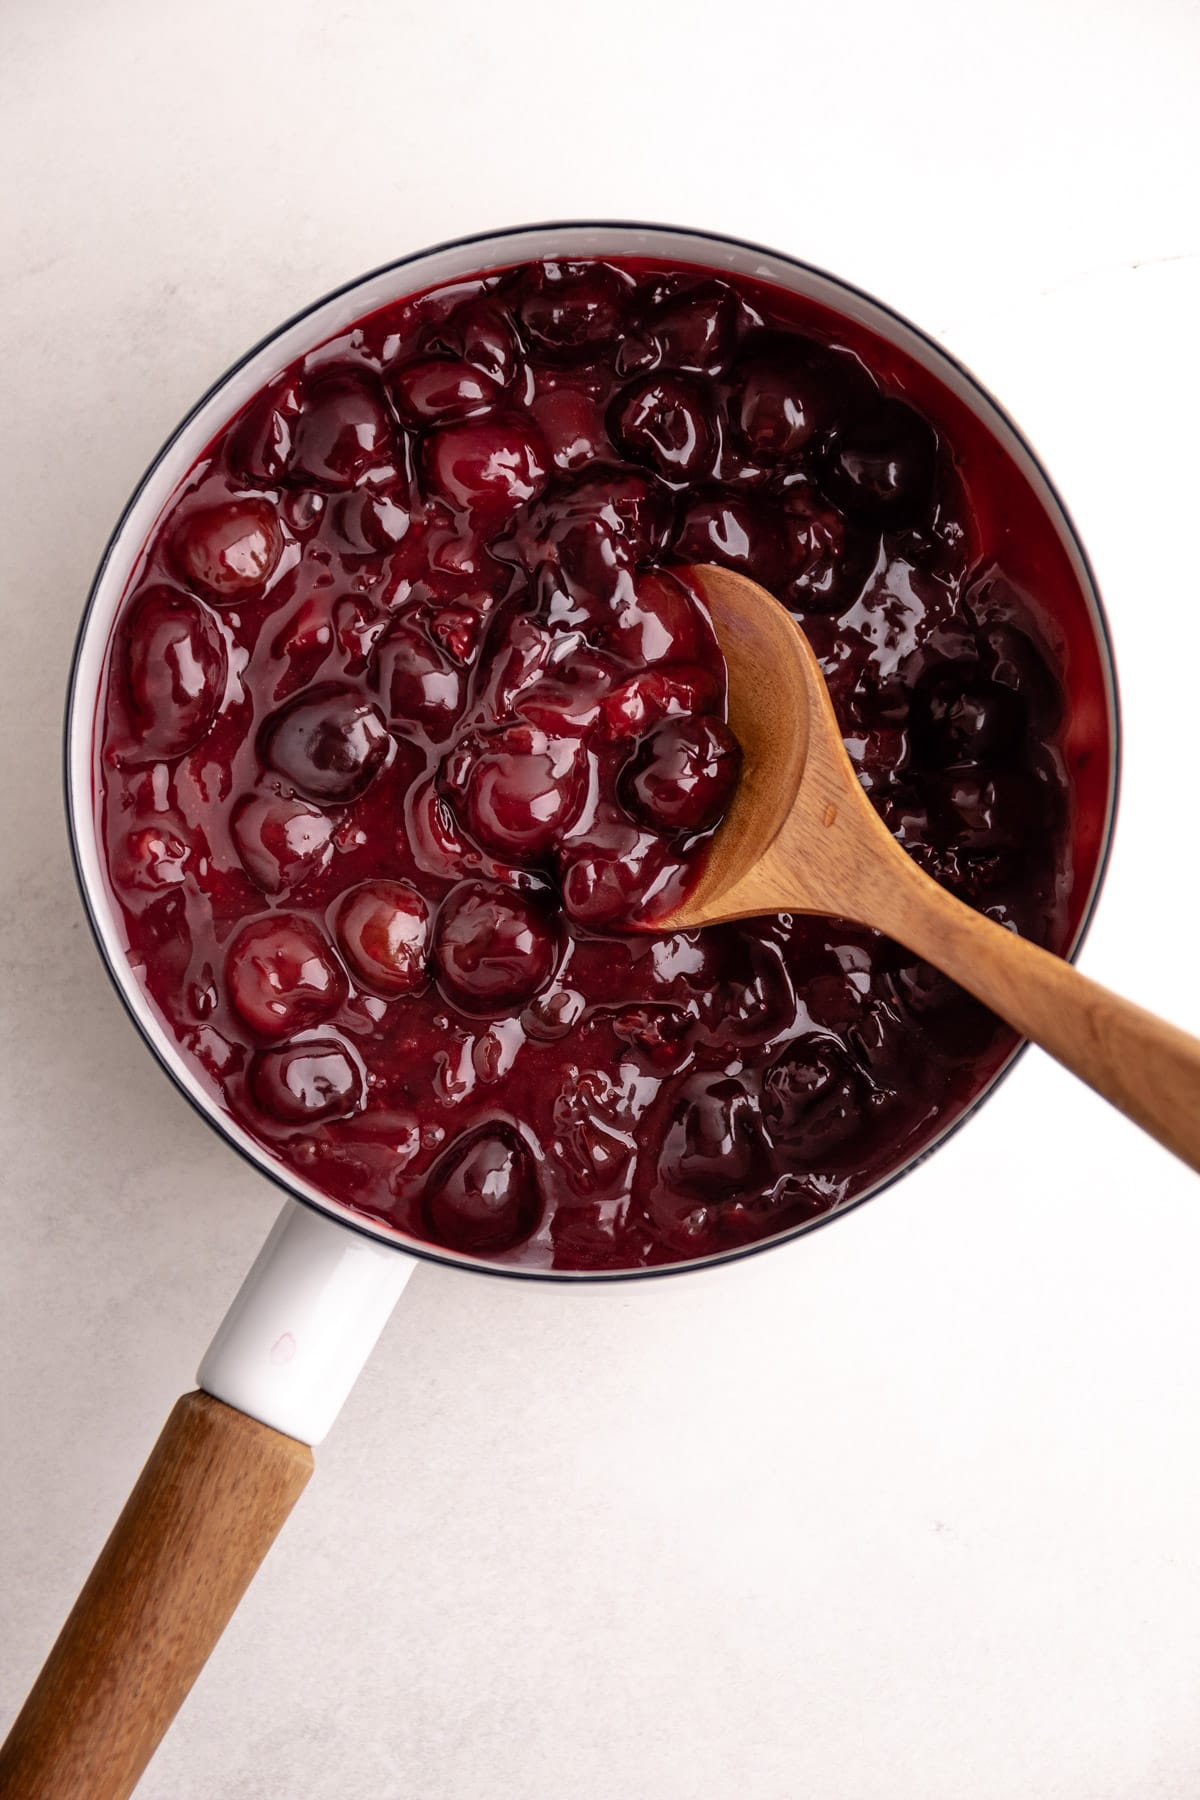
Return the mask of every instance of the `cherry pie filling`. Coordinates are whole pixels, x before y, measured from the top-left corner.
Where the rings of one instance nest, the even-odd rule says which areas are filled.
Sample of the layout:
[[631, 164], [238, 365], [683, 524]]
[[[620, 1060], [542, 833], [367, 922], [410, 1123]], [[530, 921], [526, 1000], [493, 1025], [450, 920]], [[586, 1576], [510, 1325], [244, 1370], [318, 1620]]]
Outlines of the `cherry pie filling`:
[[1100, 660], [1077, 574], [1026, 478], [959, 398], [866, 329], [765, 283], [633, 260], [534, 264], [483, 275], [389, 305], [287, 369], [217, 436], [175, 494], [142, 555], [113, 630], [98, 732], [98, 798], [107, 868], [134, 967], [162, 1018], [221, 1105], [281, 1162], [359, 1214], [438, 1247], [529, 1267], [584, 1271], [668, 1264], [745, 1245], [841, 1207], [928, 1144], [982, 1087], [1011, 1049], [1012, 1037], [950, 982], [877, 934], [832, 920], [786, 916], [664, 936], [628, 929], [680, 899], [737, 782], [740, 752], [726, 722], [724, 664], [685, 567], [711, 561], [750, 573], [792, 608], [819, 654], [858, 775], [891, 830], [935, 879], [1009, 927], [1062, 950], [1079, 921], [1096, 867], [1110, 753]]

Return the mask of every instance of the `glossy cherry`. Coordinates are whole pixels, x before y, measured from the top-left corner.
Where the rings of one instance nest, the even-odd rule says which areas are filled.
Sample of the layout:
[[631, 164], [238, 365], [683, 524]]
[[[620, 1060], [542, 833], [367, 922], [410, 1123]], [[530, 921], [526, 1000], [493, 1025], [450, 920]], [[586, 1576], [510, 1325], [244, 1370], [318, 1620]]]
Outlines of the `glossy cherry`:
[[673, 833], [697, 833], [714, 829], [727, 810], [737, 783], [741, 759], [740, 747], [727, 725], [708, 716], [665, 720], [646, 737], [623, 774], [620, 788], [624, 805], [635, 819], [651, 828]]
[[262, 751], [266, 765], [294, 784], [301, 794], [323, 803], [353, 798], [364, 790], [386, 759], [392, 742], [377, 709], [352, 688], [329, 685], [308, 692], [268, 721], [262, 733]]
[[389, 997], [417, 993], [427, 981], [429, 910], [421, 894], [408, 882], [374, 879], [360, 884], [342, 895], [334, 912], [334, 927], [338, 946], [353, 977], [370, 991]]
[[125, 626], [127, 695], [138, 740], [131, 759], [139, 761], [178, 757], [198, 744], [209, 730], [224, 696], [227, 674], [227, 651], [217, 622], [195, 599], [160, 585], [138, 596]]
[[536, 1170], [530, 1150], [519, 1133], [504, 1124], [494, 1124], [464, 1135], [440, 1157], [429, 1172], [423, 1204], [424, 1225], [435, 1243], [472, 1254], [491, 1254], [509, 1249], [530, 1235], [539, 1220], [541, 1205]]
[[308, 1038], [283, 1047], [259, 1052], [251, 1066], [248, 1086], [259, 1109], [286, 1125], [309, 1126], [354, 1115], [362, 1105], [364, 1090], [362, 1073], [348, 1047], [334, 1038]]
[[266, 500], [254, 497], [202, 509], [184, 516], [173, 541], [176, 559], [183, 577], [211, 598], [227, 604], [260, 593], [278, 565], [284, 544], [277, 512]]
[[336, 817], [297, 796], [268, 792], [246, 795], [238, 804], [231, 817], [231, 833], [242, 863], [251, 879], [266, 893], [277, 894], [290, 889], [327, 865], [332, 853]]
[[337, 964], [327, 939], [313, 922], [302, 915], [281, 913], [255, 919], [243, 926], [231, 942], [225, 958], [225, 977], [231, 1002], [245, 1024], [260, 1038], [279, 1039], [325, 1020], [336, 1011], [345, 994], [345, 978]]
[[522, 1004], [544, 987], [553, 972], [558, 956], [557, 936], [545, 894], [539, 898], [487, 881], [464, 881], [452, 889], [439, 908], [434, 936], [433, 955], [440, 989], [451, 1003], [472, 1014]]

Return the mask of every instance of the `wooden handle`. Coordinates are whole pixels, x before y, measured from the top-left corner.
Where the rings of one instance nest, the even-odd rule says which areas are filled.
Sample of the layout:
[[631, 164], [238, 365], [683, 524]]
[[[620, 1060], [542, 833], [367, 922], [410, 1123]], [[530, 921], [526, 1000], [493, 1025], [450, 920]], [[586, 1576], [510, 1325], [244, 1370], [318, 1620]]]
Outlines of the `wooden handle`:
[[312, 1450], [199, 1391], [179, 1400], [0, 1753], [0, 1795], [5, 1800], [123, 1800], [130, 1795], [313, 1470]]
[[896, 845], [897, 854], [871, 885], [870, 922], [946, 973], [1026, 1037], [1034, 1041], [1194, 1169], [1200, 1171], [1200, 1040], [1107, 990], [1058, 957], [975, 912], [928, 880]]

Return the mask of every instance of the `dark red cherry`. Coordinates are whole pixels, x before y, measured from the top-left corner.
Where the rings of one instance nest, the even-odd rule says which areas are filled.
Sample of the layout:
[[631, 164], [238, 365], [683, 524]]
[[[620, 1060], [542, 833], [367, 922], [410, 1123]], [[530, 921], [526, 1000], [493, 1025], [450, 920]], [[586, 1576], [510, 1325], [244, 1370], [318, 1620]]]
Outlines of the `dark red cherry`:
[[405, 538], [411, 525], [411, 512], [405, 496], [397, 490], [363, 487], [346, 494], [337, 501], [334, 515], [338, 535], [349, 552], [356, 554], [373, 554], [391, 550]]
[[852, 513], [878, 524], [892, 526], [909, 523], [931, 500], [938, 442], [930, 425], [906, 403], [896, 400], [884, 400], [870, 413], [835, 436], [824, 465], [822, 481], [832, 499]]
[[485, 529], [496, 530], [519, 508], [537, 497], [546, 485], [548, 456], [535, 431], [523, 421], [492, 416], [434, 429], [424, 444], [424, 462], [427, 483], [432, 493]]
[[683, 1079], [669, 1113], [658, 1156], [658, 1180], [672, 1196], [710, 1204], [726, 1202], [752, 1191], [770, 1177], [771, 1161], [757, 1100], [743, 1080], [719, 1072], [692, 1075]]
[[136, 600], [126, 630], [126, 683], [132, 722], [138, 738], [136, 761], [178, 757], [196, 746], [209, 731], [224, 696], [227, 674], [227, 654], [221, 630], [213, 616], [193, 598], [165, 587], [155, 587]]
[[389, 378], [399, 414], [411, 425], [418, 427], [431, 423], [460, 420], [488, 410], [499, 398], [501, 387], [492, 377], [463, 359], [444, 357], [424, 357], [391, 369]]
[[586, 760], [577, 737], [555, 737], [531, 725], [519, 723], [483, 732], [466, 772], [460, 814], [471, 836], [484, 848], [504, 857], [526, 860], [541, 858], [574, 823], [585, 799], [587, 775]]
[[460, 882], [440, 904], [434, 932], [433, 955], [440, 990], [452, 1004], [469, 1013], [488, 1013], [491, 1009], [514, 1007], [527, 1001], [550, 980], [558, 959], [557, 939], [546, 904], [495, 882], [470, 880]]
[[539, 392], [530, 404], [530, 411], [553, 464], [559, 471], [572, 471], [595, 463], [611, 452], [605, 422], [604, 408], [599, 399], [587, 388], [560, 384], [549, 390]]
[[1024, 740], [1028, 717], [1022, 697], [1011, 688], [979, 680], [975, 669], [952, 668], [938, 675], [913, 702], [913, 727], [919, 755], [942, 766], [992, 759], [1003, 760], [1015, 754]]
[[797, 456], [817, 436], [831, 426], [836, 412], [831, 383], [818, 360], [789, 345], [777, 345], [773, 353], [761, 353], [747, 361], [734, 405], [736, 421], [742, 440], [755, 457], [768, 463]]
[[1028, 634], [1002, 618], [986, 620], [980, 635], [980, 646], [985, 656], [994, 683], [1019, 695], [1027, 710], [1030, 722], [1041, 737], [1049, 736], [1061, 722], [1063, 703], [1062, 690], [1042, 651]]
[[1014, 852], [1039, 845], [1048, 824], [1047, 793], [1032, 774], [1019, 770], [964, 768], [926, 775], [920, 784], [932, 817], [940, 824], [946, 840], [971, 853]]
[[325, 802], [355, 797], [366, 788], [387, 759], [392, 741], [378, 710], [355, 689], [329, 685], [311, 690], [268, 720], [261, 735], [264, 761], [310, 799]]
[[335, 819], [300, 797], [269, 794], [251, 794], [238, 803], [231, 820], [231, 833], [239, 856], [250, 878], [265, 892], [273, 894], [283, 892], [324, 867], [332, 857]]
[[837, 1037], [809, 1032], [789, 1045], [767, 1070], [763, 1079], [763, 1116], [775, 1141], [786, 1148], [802, 1167], [818, 1167], [831, 1151], [847, 1144], [862, 1124], [865, 1101], [864, 1086]]
[[417, 724], [435, 738], [444, 737], [460, 714], [463, 698], [462, 676], [444, 652], [416, 623], [403, 622], [394, 627], [379, 643], [374, 651], [372, 680], [383, 700], [392, 723], [401, 729], [410, 724]]
[[647, 465], [668, 480], [679, 482], [703, 476], [711, 469], [716, 451], [716, 436], [711, 403], [703, 386], [692, 376], [654, 374], [630, 385], [614, 401], [609, 416], [609, 427], [614, 439], [633, 460]]
[[459, 1137], [442, 1153], [428, 1173], [424, 1186], [423, 1219], [432, 1241], [461, 1252], [488, 1256], [508, 1250], [531, 1235], [540, 1221], [542, 1208], [534, 1159], [523, 1138], [511, 1126], [495, 1121]]
[[346, 997], [345, 979], [321, 930], [303, 915], [279, 913], [251, 921], [237, 932], [226, 954], [225, 977], [230, 1000], [245, 1024], [260, 1036], [271, 1040], [286, 1037], [329, 1018]]
[[173, 540], [174, 559], [185, 579], [218, 602], [231, 603], [260, 594], [278, 565], [284, 545], [277, 512], [264, 497], [242, 498], [187, 514], [176, 529]]
[[780, 596], [801, 613], [832, 614], [842, 612], [858, 598], [871, 575], [879, 553], [879, 534], [860, 524], [851, 524], [807, 483], [790, 488], [778, 516], [782, 563]]
[[728, 808], [740, 774], [741, 750], [729, 727], [715, 718], [695, 717], [664, 721], [645, 739], [621, 777], [621, 801], [636, 820], [655, 830], [685, 833], [707, 831], [715, 826]]
[[371, 991], [391, 997], [419, 992], [425, 985], [428, 947], [428, 909], [422, 896], [408, 882], [379, 879], [362, 882], [343, 895], [335, 908], [334, 924], [338, 945], [354, 977]]
[[161, 825], [148, 825], [135, 830], [125, 837], [114, 859], [114, 871], [120, 884], [148, 893], [155, 893], [180, 884], [186, 879], [190, 850], [183, 838]]
[[287, 376], [252, 400], [233, 430], [230, 442], [230, 463], [236, 471], [250, 480], [265, 483], [277, 483], [285, 473], [291, 449], [294, 428], [301, 404], [301, 385], [294, 377]]
[[633, 676], [610, 693], [602, 702], [601, 725], [605, 735], [616, 740], [643, 735], [664, 718], [711, 712], [716, 709], [721, 695], [721, 682], [711, 670], [694, 665], [675, 665], [653, 668]]
[[764, 505], [744, 497], [720, 492], [692, 500], [685, 509], [673, 544], [676, 556], [688, 563], [714, 563], [744, 573], [773, 592], [782, 578], [784, 566], [778, 521]]
[[680, 865], [672, 858], [659, 834], [619, 825], [595, 834], [595, 842], [570, 851], [564, 861], [562, 877], [563, 906], [569, 917], [594, 931], [610, 927], [633, 927], [661, 895], [665, 884], [677, 875]]
[[646, 314], [639, 336], [652, 348], [656, 366], [714, 374], [728, 366], [735, 346], [738, 307], [733, 291], [718, 281], [700, 281], [661, 300]]
[[337, 1038], [318, 1038], [259, 1052], [252, 1062], [249, 1075], [249, 1088], [259, 1109], [285, 1124], [308, 1126], [349, 1116], [361, 1109], [364, 1095], [363, 1071], [347, 1047]]
[[322, 373], [305, 382], [302, 411], [294, 426], [288, 468], [289, 478], [332, 489], [353, 487], [369, 470], [390, 463], [394, 453], [393, 432], [378, 380], [364, 372], [346, 369]]
[[553, 351], [574, 351], [608, 341], [617, 334], [621, 320], [621, 304], [627, 285], [621, 275], [601, 262], [551, 262], [533, 266], [523, 277], [517, 311], [519, 321], [529, 341]]
[[627, 662], [643, 669], [655, 664], [695, 662], [710, 647], [708, 633], [691, 592], [679, 578], [665, 571], [651, 571], [637, 577], [616, 596], [612, 605], [612, 620], [603, 635], [607, 649]]
[[448, 318], [435, 328], [429, 340], [430, 350], [460, 358], [474, 366], [502, 387], [510, 385], [517, 370], [518, 346], [510, 317], [501, 306], [484, 295], [459, 306]]

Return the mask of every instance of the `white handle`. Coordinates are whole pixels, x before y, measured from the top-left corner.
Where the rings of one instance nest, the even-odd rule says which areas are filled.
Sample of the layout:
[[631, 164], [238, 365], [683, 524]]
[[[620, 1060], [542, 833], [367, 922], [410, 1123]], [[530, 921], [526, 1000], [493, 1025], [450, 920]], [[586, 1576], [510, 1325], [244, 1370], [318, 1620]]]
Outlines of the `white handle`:
[[206, 1392], [284, 1434], [313, 1446], [322, 1441], [339, 1413], [410, 1276], [417, 1260], [400, 1250], [381, 1244], [296, 1202], [287, 1201], [201, 1363], [197, 1381]]

